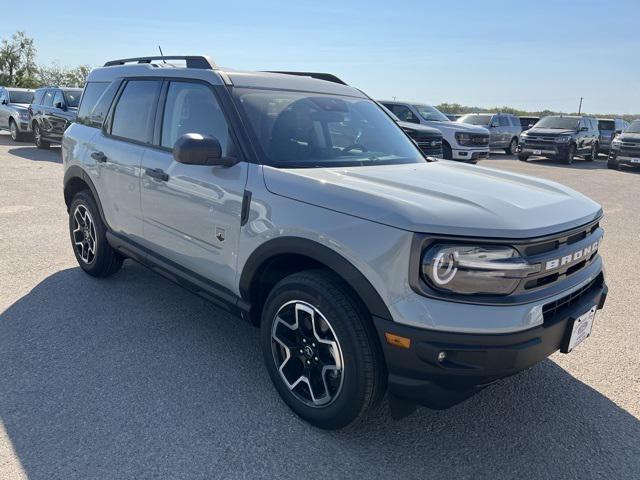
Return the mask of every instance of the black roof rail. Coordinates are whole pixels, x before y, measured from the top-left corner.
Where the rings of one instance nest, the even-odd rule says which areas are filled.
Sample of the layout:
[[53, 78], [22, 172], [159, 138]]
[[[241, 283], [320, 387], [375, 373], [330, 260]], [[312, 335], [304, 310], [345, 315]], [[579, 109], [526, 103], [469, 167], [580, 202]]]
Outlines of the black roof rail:
[[154, 61], [179, 60], [185, 60], [187, 68], [202, 69], [215, 69], [216, 67], [215, 63], [209, 57], [203, 56], [149, 56], [145, 57], [138, 57], [112, 60], [105, 63], [104, 67], [123, 65], [129, 63], [148, 64]]
[[309, 77], [313, 78], [332, 82], [344, 85], [348, 85], [348, 84], [336, 76], [332, 74], [328, 73], [314, 72], [305, 72], [283, 71], [266, 71], [266, 73], [274, 73], [292, 75]]

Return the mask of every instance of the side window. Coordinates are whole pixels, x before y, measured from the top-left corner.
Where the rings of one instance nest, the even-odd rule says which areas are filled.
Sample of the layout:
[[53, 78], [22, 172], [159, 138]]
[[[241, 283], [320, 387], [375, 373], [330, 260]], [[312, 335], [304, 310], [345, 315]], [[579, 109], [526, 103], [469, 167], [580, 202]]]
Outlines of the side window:
[[[89, 82], [86, 86], [82, 95], [78, 112], [77, 122], [86, 125], [98, 128], [102, 126], [107, 113], [119, 85], [119, 82], [115, 82], [110, 85], [108, 82]], [[111, 92], [109, 96], [106, 95], [108, 89]]]
[[39, 89], [35, 91], [33, 103], [34, 105], [38, 105], [42, 104], [43, 99], [45, 91], [44, 89]]
[[500, 115], [496, 117], [501, 127], [510, 125], [508, 118], [504, 115]]
[[156, 80], [135, 80], [128, 81], [115, 107], [111, 130], [112, 135], [140, 142], [149, 142], [151, 138], [151, 134], [154, 121], [155, 108], [161, 85], [161, 82]]
[[51, 106], [53, 105], [54, 91], [52, 90], [46, 90], [44, 97], [43, 105], [46, 106]]
[[53, 105], [55, 108], [59, 108], [59, 107], [64, 105], [65, 104], [63, 96], [62, 91], [58, 90], [55, 93], [53, 100]]
[[509, 117], [509, 118], [511, 122], [512, 126], [519, 127], [521, 126], [518, 118], [514, 116]]
[[172, 148], [178, 138], [187, 133], [196, 133], [213, 136], [221, 143], [223, 156], [228, 156], [230, 143], [229, 138], [229, 128], [219, 104], [212, 90], [207, 86], [199, 83], [179, 82], [171, 82], [168, 88], [162, 123], [161, 146]]
[[0, 103], [4, 102], [5, 98], [5, 94], [4, 89], [0, 89]]
[[416, 115], [406, 106], [402, 105], [396, 105], [390, 105], [392, 112], [402, 121], [416, 123], [420, 123], [420, 121]]

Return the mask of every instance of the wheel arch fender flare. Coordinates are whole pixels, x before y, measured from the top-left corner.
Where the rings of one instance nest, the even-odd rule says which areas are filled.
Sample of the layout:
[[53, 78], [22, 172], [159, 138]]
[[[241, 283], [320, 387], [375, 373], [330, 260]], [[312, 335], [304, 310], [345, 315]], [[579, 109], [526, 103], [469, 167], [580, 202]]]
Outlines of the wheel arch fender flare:
[[73, 190], [72, 185], [79, 181], [86, 185], [89, 189], [98, 208], [101, 219], [105, 226], [108, 226], [97, 191], [88, 173], [84, 169], [77, 165], [72, 165], [65, 171], [63, 183], [65, 203], [68, 210], [72, 200], [72, 196], [68, 192]]
[[389, 320], [393, 320], [390, 312], [381, 296], [361, 271], [351, 262], [343, 256], [330, 248], [316, 241], [299, 237], [279, 237], [267, 241], [258, 247], [249, 257], [245, 263], [240, 276], [239, 289], [242, 299], [249, 300], [253, 283], [258, 276], [263, 266], [268, 264], [269, 260], [279, 255], [286, 254], [293, 254], [306, 257], [324, 265], [336, 273], [350, 285], [372, 315]]

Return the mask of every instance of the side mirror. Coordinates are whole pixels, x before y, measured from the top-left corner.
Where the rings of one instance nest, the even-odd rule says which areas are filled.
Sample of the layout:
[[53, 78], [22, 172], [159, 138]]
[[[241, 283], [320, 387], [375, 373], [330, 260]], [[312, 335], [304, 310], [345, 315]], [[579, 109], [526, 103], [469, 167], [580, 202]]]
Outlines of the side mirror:
[[56, 102], [54, 106], [55, 108], [63, 110], [66, 110], [66, 108], [63, 102]]
[[493, 122], [490, 124], [490, 128], [495, 128], [499, 127], [499, 123], [497, 122]]
[[222, 149], [220, 143], [216, 137], [194, 133], [187, 133], [178, 138], [174, 145], [173, 152], [174, 159], [179, 163], [193, 165], [216, 166], [230, 167], [238, 162], [236, 158], [222, 157]]
[[581, 126], [583, 127], [580, 127], [578, 131], [582, 132], [583, 131], [588, 131], [588, 128], [585, 126]]
[[8, 104], [8, 103], [7, 99], [2, 99], [2, 100], [1, 104], [4, 105]]
[[616, 130], [615, 129], [614, 136], [622, 133], [622, 130], [620, 129]]

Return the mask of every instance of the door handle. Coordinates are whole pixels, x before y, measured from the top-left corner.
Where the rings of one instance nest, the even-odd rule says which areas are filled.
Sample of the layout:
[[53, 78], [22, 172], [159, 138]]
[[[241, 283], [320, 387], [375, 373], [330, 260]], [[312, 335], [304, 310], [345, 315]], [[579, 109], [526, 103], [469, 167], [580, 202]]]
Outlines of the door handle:
[[168, 181], [169, 177], [169, 175], [163, 170], [159, 168], [153, 169], [149, 168], [145, 168], [145, 174], [150, 177], [161, 181]]
[[96, 162], [100, 163], [103, 163], [107, 161], [107, 159], [106, 155], [102, 152], [97, 151], [92, 153], [91, 152], [91, 156]]

